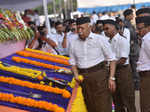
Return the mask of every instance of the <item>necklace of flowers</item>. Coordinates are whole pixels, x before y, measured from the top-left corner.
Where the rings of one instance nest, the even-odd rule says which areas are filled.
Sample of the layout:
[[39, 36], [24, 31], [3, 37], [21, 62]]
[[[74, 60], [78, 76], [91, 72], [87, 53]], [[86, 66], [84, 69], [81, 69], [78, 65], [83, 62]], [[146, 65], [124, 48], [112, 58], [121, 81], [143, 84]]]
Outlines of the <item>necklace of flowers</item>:
[[33, 99], [29, 98], [27, 98], [19, 96], [15, 96], [12, 94], [11, 94], [0, 92], [0, 100], [3, 101], [14, 103], [20, 104], [25, 106], [37, 108], [43, 109], [48, 111], [57, 112], [65, 112], [65, 109], [61, 107], [58, 106], [58, 105], [50, 103], [51, 102], [44, 101], [40, 100], [42, 101], [37, 101]]
[[41, 71], [31, 69], [27, 68], [23, 68], [15, 66], [4, 66], [0, 60], [0, 69], [3, 70], [14, 73], [21, 75], [22, 75], [33, 78], [33, 79], [37, 79], [41, 80], [45, 77], [43, 76], [46, 76], [46, 74], [47, 73], [43, 72], [43, 75]]
[[42, 67], [55, 70], [61, 70], [62, 69], [66, 71], [71, 72], [71, 69], [70, 69], [63, 67], [53, 65], [49, 64], [42, 63], [37, 61], [34, 61], [27, 59], [19, 57], [14, 56], [13, 55], [12, 60], [18, 63], [22, 63], [21, 62], [33, 65]]
[[30, 57], [38, 59], [45, 60], [58, 63], [66, 65], [70, 66], [68, 65], [70, 65], [68, 61], [69, 60], [67, 60], [60, 58], [59, 58], [52, 56], [45, 55], [38, 53], [27, 51], [20, 51], [15, 54], [17, 54], [21, 56], [28, 57]]
[[52, 93], [59, 94], [63, 96], [65, 98], [70, 98], [71, 96], [71, 94], [68, 90], [55, 87], [47, 86], [48, 85], [43, 85], [35, 83], [34, 83], [27, 81], [23, 81], [12, 77], [8, 77], [0, 76], [0, 82], [11, 84], [20, 86], [25, 87], [26, 87], [39, 90]]
[[25, 51], [30, 51], [35, 53], [44, 54], [42, 55], [52, 56], [63, 59], [68, 60], [69, 60], [69, 57], [58, 55], [57, 55], [50, 53], [38, 50], [26, 48]]

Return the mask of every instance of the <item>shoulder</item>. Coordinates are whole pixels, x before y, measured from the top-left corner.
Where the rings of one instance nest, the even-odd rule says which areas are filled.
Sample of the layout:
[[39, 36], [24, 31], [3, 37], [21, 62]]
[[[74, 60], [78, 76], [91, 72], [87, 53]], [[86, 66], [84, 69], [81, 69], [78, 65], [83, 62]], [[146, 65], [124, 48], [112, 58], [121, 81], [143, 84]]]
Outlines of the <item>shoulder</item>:
[[146, 34], [143, 38], [144, 42], [143, 40], [143, 43], [148, 43], [149, 45], [150, 39], [150, 32]]
[[128, 42], [127, 38], [124, 37], [120, 35], [119, 38], [119, 42], [121, 45], [126, 44], [128, 44]]
[[124, 30], [126, 32], [131, 32], [128, 30], [130, 29], [125, 27]]
[[106, 40], [106, 37], [103, 35], [92, 33], [92, 37], [95, 39], [100, 40]]

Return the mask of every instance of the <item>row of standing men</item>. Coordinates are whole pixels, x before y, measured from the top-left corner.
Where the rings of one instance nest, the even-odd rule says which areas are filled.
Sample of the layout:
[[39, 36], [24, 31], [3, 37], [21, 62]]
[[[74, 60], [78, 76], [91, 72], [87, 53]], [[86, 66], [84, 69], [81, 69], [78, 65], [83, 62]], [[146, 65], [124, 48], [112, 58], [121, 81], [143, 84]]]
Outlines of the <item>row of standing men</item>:
[[[75, 79], [81, 84], [86, 105], [89, 112], [111, 112], [111, 99], [113, 96], [113, 101], [115, 105], [115, 112], [124, 112], [125, 110], [128, 112], [136, 112], [135, 105], [135, 101], [134, 88], [138, 89], [139, 81], [139, 77], [136, 71], [138, 70], [140, 74], [142, 80], [140, 84], [141, 102], [141, 112], [149, 112], [148, 99], [148, 89], [148, 82], [147, 75], [141, 75], [142, 74], [148, 74], [150, 69], [148, 69], [148, 59], [147, 55], [148, 54], [144, 54], [146, 47], [146, 53], [148, 52], [147, 46], [143, 45], [144, 44], [139, 37], [144, 37], [149, 31], [147, 25], [149, 26], [148, 17], [150, 14], [150, 8], [144, 8], [140, 9], [136, 12], [137, 16], [136, 20], [137, 24], [137, 33], [134, 27], [130, 22], [133, 18], [133, 11], [130, 9], [125, 10], [123, 14], [125, 17], [124, 21], [116, 17], [116, 21], [108, 19], [103, 21], [97, 21], [95, 27], [91, 27], [90, 20], [88, 17], [82, 17], [77, 19], [77, 21], [71, 20], [69, 24], [70, 26], [70, 32], [65, 31], [65, 33], [63, 33], [64, 30], [62, 22], [56, 22], [55, 26], [56, 30], [56, 34], [50, 35], [47, 36], [47, 31], [44, 31], [41, 27], [41, 35], [43, 35], [39, 38], [47, 43], [42, 47], [42, 51], [43, 50], [57, 54], [70, 56], [70, 63], [75, 76]], [[35, 29], [36, 36], [29, 45], [31, 49], [39, 36]], [[78, 78], [79, 73], [84, 76], [84, 80], [81, 82]], [[140, 42], [142, 45], [144, 50], [143, 51], [141, 46], [140, 55], [139, 54]], [[146, 25], [140, 28], [141, 23]], [[138, 67], [136, 67], [136, 62], [138, 61]], [[143, 81], [143, 76], [145, 81], [146, 78], [147, 82]], [[143, 15], [145, 17], [139, 17]], [[102, 22], [102, 27], [100, 25]], [[47, 38], [43, 38], [46, 36]], [[139, 62], [138, 60], [139, 56]]]
[[[127, 25], [130, 33], [130, 41], [123, 34], [122, 30], [118, 26], [117, 22], [113, 20], [108, 19], [103, 21], [103, 27], [104, 35], [101, 35], [91, 32], [90, 19], [87, 17], [77, 18], [77, 28], [78, 38], [74, 39], [71, 43], [69, 49], [70, 61], [69, 61], [72, 66], [72, 70], [74, 73], [76, 81], [82, 86], [82, 90], [87, 108], [88, 112], [112, 112], [112, 98], [115, 105], [115, 112], [136, 112], [135, 103], [134, 83], [131, 68], [129, 62], [129, 56], [132, 60], [132, 58], [136, 58], [135, 65], [137, 60], [137, 66], [135, 70], [139, 71], [140, 77], [140, 96], [141, 112], [150, 112], [150, 96], [149, 98], [150, 93], [150, 89], [148, 85], [150, 78], [149, 79], [150, 69], [149, 63], [150, 61], [150, 56], [148, 44], [150, 39], [149, 35], [150, 29], [150, 9], [147, 8], [137, 10], [136, 25], [136, 30], [130, 26], [130, 21], [132, 13], [132, 10], [128, 9], [124, 12], [125, 20], [125, 25]], [[84, 79], [83, 81], [79, 80], [78, 77], [79, 74], [83, 75]], [[131, 35], [137, 36], [132, 40]], [[137, 47], [132, 48], [134, 44]], [[141, 49], [139, 54], [138, 49]], [[136, 53], [137, 58], [134, 57]], [[135, 54], [129, 53], [131, 52], [135, 53]]]

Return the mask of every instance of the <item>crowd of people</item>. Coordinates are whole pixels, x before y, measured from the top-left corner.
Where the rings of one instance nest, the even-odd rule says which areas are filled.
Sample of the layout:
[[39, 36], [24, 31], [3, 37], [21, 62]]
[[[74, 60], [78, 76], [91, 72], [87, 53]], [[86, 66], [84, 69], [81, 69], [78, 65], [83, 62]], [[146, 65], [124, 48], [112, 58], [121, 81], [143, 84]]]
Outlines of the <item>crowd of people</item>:
[[[150, 112], [150, 88], [149, 84], [150, 80], [150, 49], [149, 45], [150, 39], [150, 8], [142, 8], [137, 10], [129, 9], [124, 10], [121, 16], [109, 16], [105, 13], [99, 17], [95, 12], [89, 17], [82, 17], [74, 19], [65, 20], [64, 22], [58, 21], [50, 21], [51, 25], [51, 34], [49, 34], [45, 25], [41, 26], [34, 21], [26, 21], [27, 24], [32, 28], [35, 33], [35, 37], [32, 38], [32, 40], [28, 40], [26, 47], [42, 50], [51, 53], [70, 57], [69, 61], [72, 66], [72, 70], [74, 74], [75, 80], [82, 86], [82, 90], [85, 102], [88, 112], [112, 112], [112, 100], [115, 105], [115, 112], [136, 112], [135, 103], [135, 90], [140, 90], [140, 98], [141, 112]], [[82, 81], [78, 79], [79, 74], [84, 76], [84, 80]], [[29, 18], [24, 18], [27, 20]]]

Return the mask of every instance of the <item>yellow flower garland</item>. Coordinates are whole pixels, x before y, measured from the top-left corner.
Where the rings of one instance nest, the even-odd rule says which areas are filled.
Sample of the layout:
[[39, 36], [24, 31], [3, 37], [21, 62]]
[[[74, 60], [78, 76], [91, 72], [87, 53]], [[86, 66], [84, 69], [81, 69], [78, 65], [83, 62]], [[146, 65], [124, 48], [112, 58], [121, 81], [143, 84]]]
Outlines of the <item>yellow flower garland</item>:
[[34, 65], [46, 68], [51, 69], [58, 70], [63, 69], [67, 71], [71, 72], [71, 69], [70, 69], [63, 67], [53, 65], [49, 64], [42, 63], [37, 61], [33, 61], [28, 59], [26, 59], [19, 57], [14, 56], [13, 55], [12, 60], [18, 63], [22, 62], [25, 63]]
[[5, 66], [2, 64], [1, 63], [3, 62], [0, 62], [0, 69], [3, 70], [18, 74], [33, 78], [38, 78], [36, 79], [42, 80], [44, 75], [46, 75], [44, 72], [42, 75], [42, 72], [37, 70], [33, 70], [28, 68], [23, 68], [15, 66]]
[[77, 89], [77, 94], [75, 99], [72, 104], [71, 112], [87, 112], [86, 106], [84, 102], [84, 98], [82, 94], [82, 89], [80, 85]]
[[43, 91], [57, 94], [61, 94], [64, 98], [70, 98], [71, 97], [71, 93], [67, 90], [58, 88], [45, 85], [42, 85], [34, 83], [27, 81], [23, 81], [15, 78], [9, 77], [0, 76], [0, 82], [6, 83], [10, 84], [17, 85], [24, 87], [26, 87], [39, 90]]
[[68, 60], [69, 60], [69, 57], [62, 56], [60, 55], [56, 55], [46, 52], [38, 50], [36, 50], [27, 48], [24, 50], [34, 52], [46, 55], [51, 56], [52, 56], [65, 59]]
[[17, 97], [12, 94], [9, 94], [0, 92], [0, 100], [3, 101], [14, 103], [20, 104], [25, 106], [37, 108], [43, 109], [48, 111], [59, 112], [65, 112], [64, 108], [58, 106], [58, 105], [50, 103], [51, 102], [44, 101], [40, 100], [42, 101], [37, 101], [33, 99], [29, 98], [27, 98], [19, 96]]
[[70, 66], [68, 65], [70, 65], [68, 61], [68, 60], [63, 59], [52, 56], [48, 56], [37, 53], [35, 53], [27, 51], [20, 51], [15, 54], [17, 54], [21, 56], [28, 57], [37, 58], [38, 59], [45, 60], [58, 63], [66, 65]]

